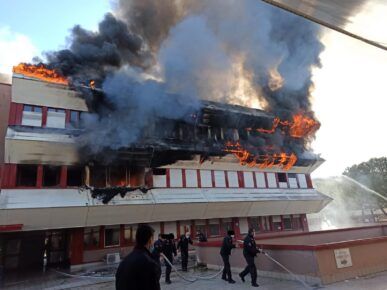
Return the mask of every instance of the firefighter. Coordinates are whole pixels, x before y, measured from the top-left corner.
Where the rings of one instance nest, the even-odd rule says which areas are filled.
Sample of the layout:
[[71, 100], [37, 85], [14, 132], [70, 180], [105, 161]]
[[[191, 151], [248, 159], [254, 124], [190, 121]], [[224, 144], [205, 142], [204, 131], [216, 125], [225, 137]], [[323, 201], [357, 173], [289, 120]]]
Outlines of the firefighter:
[[188, 253], [189, 245], [190, 243], [192, 246], [193, 242], [191, 238], [190, 239], [190, 234], [188, 231], [186, 234], [181, 236], [177, 246], [178, 251], [180, 249], [181, 254], [182, 270], [182, 271], [187, 272], [188, 257]]
[[153, 258], [149, 250], [152, 244], [154, 230], [148, 225], [140, 225], [137, 230], [136, 235], [136, 244], [132, 252], [126, 256], [119, 266], [116, 273], [116, 290], [123, 290], [132, 289], [135, 290], [160, 290], [159, 280], [161, 275], [161, 267]]
[[233, 284], [236, 282], [232, 279], [230, 263], [229, 261], [229, 257], [231, 254], [232, 249], [236, 247], [234, 243], [233, 244], [234, 232], [235, 231], [229, 230], [223, 240], [222, 246], [220, 252], [220, 254], [223, 260], [224, 266], [223, 270], [222, 279], [229, 282], [229, 283]]
[[[176, 256], [177, 254], [176, 248], [174, 240], [174, 236], [171, 232], [169, 235], [166, 235], [166, 238], [164, 242], [162, 251], [167, 258], [172, 264], [173, 262], [173, 256]], [[166, 270], [165, 277], [165, 281], [167, 284], [171, 284], [170, 275], [172, 268], [170, 264], [166, 261], [165, 262]]]
[[160, 263], [160, 254], [162, 253], [164, 244], [164, 239], [162, 234], [160, 233], [158, 236], [158, 240], [154, 243], [153, 248], [152, 254], [157, 263], [161, 264]]
[[257, 270], [254, 259], [256, 257], [257, 253], [261, 253], [261, 250], [257, 248], [254, 237], [255, 233], [254, 229], [249, 229], [248, 234], [245, 238], [243, 244], [243, 254], [247, 264], [246, 268], [242, 271], [239, 275], [242, 281], [245, 282], [245, 277], [249, 272], [251, 276], [251, 282], [253, 287], [260, 287], [257, 283]]

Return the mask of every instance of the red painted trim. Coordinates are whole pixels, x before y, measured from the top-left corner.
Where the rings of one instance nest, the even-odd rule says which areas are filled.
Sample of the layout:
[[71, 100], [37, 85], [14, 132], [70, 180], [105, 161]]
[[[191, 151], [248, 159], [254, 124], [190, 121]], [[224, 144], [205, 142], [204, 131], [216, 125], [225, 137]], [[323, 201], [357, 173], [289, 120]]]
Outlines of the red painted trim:
[[201, 178], [200, 171], [201, 170], [197, 169], [197, 176], [198, 188], [201, 188]]
[[311, 179], [310, 174], [305, 174], [307, 185], [308, 188], [313, 188], [313, 184]]
[[284, 231], [284, 222], [283, 215], [280, 215], [281, 221], [281, 231]]
[[266, 172], [263, 172], [264, 176], [264, 180], [265, 184], [264, 188], [268, 188], [269, 187], [268, 183], [268, 179], [267, 174]]
[[232, 218], [232, 223], [233, 229], [235, 233], [235, 237], [238, 238], [242, 237], [241, 236], [240, 229], [240, 224], [239, 219], [237, 216], [236, 218]]
[[176, 221], [176, 225], [177, 229], [176, 228], [177, 237], [178, 239], [181, 235], [180, 230], [180, 221]]
[[38, 165], [37, 171], [37, 175], [36, 186], [38, 188], [42, 188], [43, 180], [43, 165]]
[[276, 181], [276, 188], [279, 188], [279, 184], [278, 173], [274, 173], [274, 174]]
[[169, 188], [170, 186], [170, 169], [166, 169], [166, 187]]
[[8, 124], [8, 125], [13, 126], [11, 125], [16, 125], [16, 120], [17, 108], [17, 104], [12, 102], [11, 102], [9, 111]]
[[243, 172], [239, 171], [237, 171], [238, 181], [239, 188], [244, 188], [244, 179]]
[[15, 125], [21, 125], [22, 121], [23, 109], [24, 105], [22, 104], [17, 104], [17, 106], [15, 118]]
[[211, 177], [212, 183], [212, 187], [216, 187], [215, 179], [215, 175], [214, 170], [211, 170]]
[[82, 264], [83, 262], [84, 242], [84, 228], [76, 228], [71, 230], [70, 254], [70, 264], [73, 265]]
[[225, 169], [224, 174], [225, 176], [225, 180], [226, 188], [229, 188], [229, 186], [228, 173]]
[[17, 169], [17, 165], [15, 164], [5, 164], [2, 166], [1, 183], [1, 188], [12, 188], [16, 187]]
[[184, 169], [181, 170], [182, 178], [182, 184], [183, 188], [186, 188], [186, 170]]
[[11, 224], [9, 225], [0, 225], [0, 232], [15, 231], [19, 231], [23, 228], [23, 224]]
[[104, 249], [105, 243], [105, 226], [100, 226], [100, 236], [99, 245], [99, 249]]
[[164, 222], [160, 222], [160, 233], [163, 234], [164, 234]]
[[60, 187], [62, 188], [66, 188], [67, 186], [67, 166], [61, 166], [60, 181]]
[[67, 128], [71, 126], [69, 126], [70, 124], [70, 118], [71, 110], [67, 109], [65, 111], [65, 127]]
[[258, 188], [256, 180], [256, 172], [252, 172], [253, 176], [253, 178], [254, 188]]
[[46, 127], [47, 121], [48, 108], [46, 107], [42, 107], [42, 122], [41, 126], [44, 127]]

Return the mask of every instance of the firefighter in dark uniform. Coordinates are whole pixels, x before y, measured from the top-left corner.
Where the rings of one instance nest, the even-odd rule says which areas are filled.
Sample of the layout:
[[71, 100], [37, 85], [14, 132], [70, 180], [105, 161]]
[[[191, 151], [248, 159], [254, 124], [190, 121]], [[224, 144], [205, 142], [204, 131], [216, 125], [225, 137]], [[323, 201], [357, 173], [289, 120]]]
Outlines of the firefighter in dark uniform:
[[261, 250], [257, 248], [254, 237], [255, 233], [254, 229], [249, 229], [248, 234], [245, 238], [243, 244], [243, 254], [247, 264], [246, 268], [242, 271], [239, 275], [242, 281], [245, 282], [245, 277], [249, 272], [251, 276], [251, 282], [253, 287], [260, 287], [257, 283], [257, 269], [255, 265], [254, 258], [256, 257], [257, 253], [261, 253]]
[[227, 236], [224, 237], [222, 245], [220, 252], [220, 254], [223, 260], [224, 266], [223, 270], [222, 279], [229, 282], [229, 283], [233, 284], [236, 282], [232, 279], [230, 263], [229, 261], [229, 257], [231, 254], [231, 250], [236, 247], [234, 243], [233, 244], [234, 231], [230, 230], [227, 232]]
[[182, 270], [182, 271], [187, 272], [188, 258], [188, 254], [189, 244], [191, 244], [192, 246], [193, 242], [192, 239], [190, 237], [190, 233], [187, 232], [186, 234], [181, 236], [177, 246], [178, 251], [180, 249], [181, 254]]
[[160, 263], [160, 256], [163, 251], [164, 243], [163, 235], [161, 234], [158, 235], [158, 240], [154, 243], [153, 248], [152, 254], [157, 263], [161, 264]]
[[[172, 264], [173, 262], [173, 256], [176, 256], [177, 254], [176, 248], [174, 240], [174, 236], [171, 232], [171, 234], [167, 235], [165, 240], [163, 244], [163, 249], [162, 251], [167, 258]], [[171, 284], [170, 275], [172, 268], [166, 260], [165, 262], [166, 270], [165, 277], [165, 281], [167, 284]]]

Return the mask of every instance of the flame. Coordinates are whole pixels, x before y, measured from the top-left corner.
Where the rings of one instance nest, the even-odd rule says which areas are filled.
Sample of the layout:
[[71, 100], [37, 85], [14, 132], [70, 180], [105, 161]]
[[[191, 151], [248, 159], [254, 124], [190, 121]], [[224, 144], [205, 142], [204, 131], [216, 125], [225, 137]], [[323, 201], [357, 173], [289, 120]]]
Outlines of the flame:
[[255, 155], [251, 153], [247, 150], [243, 148], [239, 142], [234, 143], [230, 142], [227, 142], [225, 152], [231, 153], [236, 157], [237, 157], [241, 165], [251, 167], [257, 167], [261, 169], [267, 168], [271, 168], [275, 166], [282, 168], [284, 170], [288, 170], [292, 168], [297, 161], [297, 157], [294, 153], [288, 154], [283, 152], [279, 153], [268, 154], [260, 155]]
[[[267, 129], [260, 128], [255, 130], [258, 132], [268, 134], [273, 134], [280, 125], [283, 131], [288, 132], [291, 137], [298, 138], [302, 138], [308, 136], [312, 134], [318, 130], [320, 126], [319, 122], [307, 116], [301, 114], [297, 114], [293, 116], [293, 120], [291, 121], [286, 120], [282, 121], [277, 116], [273, 121], [272, 128]], [[253, 129], [249, 128], [246, 130], [250, 131]]]
[[18, 65], [13, 67], [13, 72], [16, 73], [24, 75], [24, 76], [36, 78], [45, 81], [59, 84], [68, 85], [68, 80], [64, 77], [62, 76], [54, 70], [49, 69], [44, 65], [43, 64], [35, 65], [23, 63], [21, 63]]

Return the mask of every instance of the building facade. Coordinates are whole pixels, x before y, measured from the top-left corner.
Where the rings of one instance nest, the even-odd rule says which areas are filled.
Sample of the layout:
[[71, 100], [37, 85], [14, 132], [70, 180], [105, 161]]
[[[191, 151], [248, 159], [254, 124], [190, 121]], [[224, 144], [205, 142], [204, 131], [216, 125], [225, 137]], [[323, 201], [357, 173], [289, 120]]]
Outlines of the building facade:
[[[320, 159], [297, 164], [285, 171], [280, 165], [263, 168], [243, 166], [233, 154], [203, 158], [199, 155], [156, 167], [141, 165], [132, 166], [128, 158], [122, 162], [109, 164], [94, 162], [85, 162], [77, 143], [77, 138], [82, 132], [81, 124], [82, 114], [87, 114], [88, 108], [83, 98], [65, 85], [51, 83], [14, 73], [9, 97], [2, 98], [3, 108], [9, 108], [5, 138], [1, 141], [3, 157], [0, 180], [0, 263], [6, 269], [17, 269], [47, 265], [73, 265], [102, 261], [110, 253], [118, 253], [123, 257], [133, 245], [137, 224], [146, 222], [152, 225], [157, 233], [173, 233], [178, 236], [188, 231], [194, 233], [199, 229], [211, 240], [219, 239], [231, 228], [240, 237], [246, 233], [249, 227], [254, 227], [260, 236], [280, 235], [286, 232], [308, 231], [306, 214], [320, 211], [331, 199], [313, 189], [310, 174], [324, 161]], [[217, 137], [210, 127], [206, 128], [205, 138], [223, 138], [223, 130]], [[96, 188], [102, 189], [104, 196], [112, 194], [107, 203], [100, 199]], [[120, 194], [124, 188], [130, 188], [130, 192]]]

